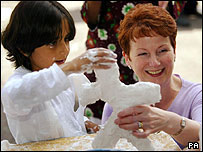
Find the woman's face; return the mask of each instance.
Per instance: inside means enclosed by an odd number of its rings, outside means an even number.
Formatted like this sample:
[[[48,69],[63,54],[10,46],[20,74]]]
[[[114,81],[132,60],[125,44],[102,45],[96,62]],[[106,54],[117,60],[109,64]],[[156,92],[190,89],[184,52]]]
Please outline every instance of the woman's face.
[[[34,71],[38,71],[44,68],[48,68],[49,67],[54,63],[58,64],[59,65],[64,63],[69,53],[69,45],[68,34],[70,33],[69,28],[68,22],[65,19],[63,23],[62,21],[62,39],[54,43],[50,43],[49,45],[44,45],[35,49],[30,58],[30,59],[32,66],[32,70]]]
[[[171,77],[174,66],[175,52],[170,42],[169,37],[155,36],[157,37],[145,37],[137,39],[135,39],[135,41],[130,40],[130,54],[125,56],[126,63],[132,68],[139,79],[139,81],[151,82],[156,83],[160,85],[168,81]]]

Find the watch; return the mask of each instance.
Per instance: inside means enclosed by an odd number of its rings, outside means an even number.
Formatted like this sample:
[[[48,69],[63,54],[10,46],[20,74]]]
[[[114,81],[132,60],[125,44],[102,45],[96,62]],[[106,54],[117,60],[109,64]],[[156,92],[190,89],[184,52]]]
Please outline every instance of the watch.
[[[180,123],[180,127],[181,127],[179,131],[176,133],[172,135],[176,136],[179,135],[183,130],[184,129],[186,125],[186,121],[184,117],[183,116]]]

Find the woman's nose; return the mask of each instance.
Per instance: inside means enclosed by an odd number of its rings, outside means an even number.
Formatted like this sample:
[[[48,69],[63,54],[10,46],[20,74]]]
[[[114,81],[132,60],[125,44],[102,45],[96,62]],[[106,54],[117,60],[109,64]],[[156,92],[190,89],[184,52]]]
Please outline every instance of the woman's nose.
[[[160,65],[160,62],[157,56],[152,56],[150,59],[149,64],[150,66],[155,67]]]

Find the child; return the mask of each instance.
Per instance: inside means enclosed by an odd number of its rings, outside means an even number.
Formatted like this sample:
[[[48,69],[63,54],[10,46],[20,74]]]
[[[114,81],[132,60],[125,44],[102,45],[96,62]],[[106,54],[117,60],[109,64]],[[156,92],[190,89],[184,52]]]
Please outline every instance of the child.
[[[89,50],[83,54],[69,62],[65,63],[65,61],[69,53],[69,41],[73,40],[75,33],[75,27],[73,19],[67,10],[59,3],[55,1],[21,1],[15,8],[11,15],[10,21],[6,28],[2,33],[1,37],[4,48],[8,50],[8,60],[14,63],[16,69],[13,74],[8,80],[1,92],[2,100],[8,123],[9,128],[17,144],[20,144],[28,142],[53,139],[57,138],[83,135],[87,133],[86,128],[91,130],[91,127],[94,131],[98,131],[98,126],[85,119],[84,121],[84,108],[79,103],[74,101],[78,98],[75,92],[78,87],[79,89],[79,82],[87,81],[86,77],[82,74],[69,75],[73,73],[80,73],[97,68],[98,69],[105,69],[110,68],[112,63],[116,62],[116,55],[112,52],[103,48],[97,48]]]

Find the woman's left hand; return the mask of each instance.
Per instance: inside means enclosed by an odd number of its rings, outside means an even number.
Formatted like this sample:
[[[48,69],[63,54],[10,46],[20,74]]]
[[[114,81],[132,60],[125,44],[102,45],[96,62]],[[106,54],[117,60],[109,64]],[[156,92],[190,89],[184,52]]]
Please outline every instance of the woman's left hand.
[[[139,138],[146,138],[149,134],[166,129],[170,118],[170,112],[154,107],[153,107],[146,105],[137,105],[139,106],[135,106],[127,108],[118,113],[118,117],[115,121],[116,124],[121,128],[127,130],[132,130],[134,135]],[[138,129],[143,129],[143,132],[138,131]],[[139,124],[140,126],[142,128],[139,128]]]

